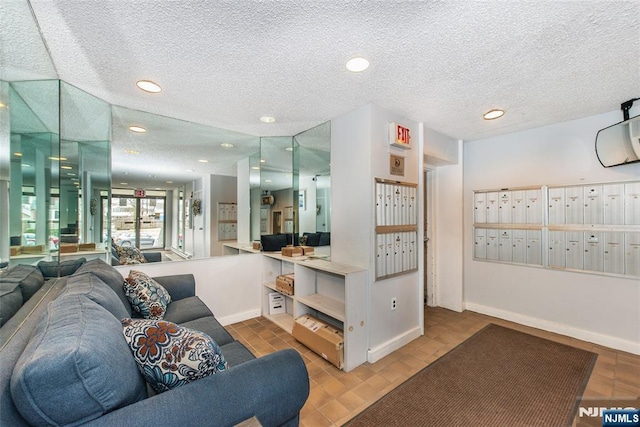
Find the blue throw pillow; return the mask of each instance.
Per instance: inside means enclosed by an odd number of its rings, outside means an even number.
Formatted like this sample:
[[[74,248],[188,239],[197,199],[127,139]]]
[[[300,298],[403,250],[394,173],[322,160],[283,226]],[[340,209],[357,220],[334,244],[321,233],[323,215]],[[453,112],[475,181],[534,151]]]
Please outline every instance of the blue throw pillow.
[[[146,386],[122,334],[121,322],[99,305],[82,295],[62,295],[50,303],[37,324],[27,345],[14,368],[10,385],[12,398],[19,412],[30,425],[78,425],[97,418],[108,412],[146,398]]]
[[[139,369],[145,379],[156,392],[160,393],[227,369],[228,365],[219,347],[207,334],[180,326],[172,322],[137,319],[124,319],[122,323],[124,336],[130,347]]]
[[[171,301],[170,295],[163,286],[144,273],[136,270],[130,270],[129,276],[125,280],[123,287],[125,295],[129,301],[134,311],[140,313],[145,319],[160,320],[164,317],[167,306]]]

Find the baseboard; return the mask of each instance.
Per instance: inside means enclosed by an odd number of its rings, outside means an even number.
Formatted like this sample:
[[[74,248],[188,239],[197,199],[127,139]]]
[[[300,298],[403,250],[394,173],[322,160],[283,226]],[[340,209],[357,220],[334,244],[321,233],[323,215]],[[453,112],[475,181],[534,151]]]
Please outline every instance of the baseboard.
[[[245,311],[247,312],[238,313],[228,316],[217,318],[221,325],[224,326],[236,323],[255,318],[261,316],[261,309],[254,309],[256,310]]]
[[[401,335],[397,336],[392,339],[373,349],[369,349],[367,353],[367,361],[370,363],[374,363],[389,354],[407,344],[421,335],[421,329],[419,326],[413,329],[412,329]]]
[[[469,302],[464,303],[467,310],[491,316],[547,331],[552,332],[615,349],[631,353],[640,355],[640,343],[635,342],[578,328],[517,313]]]

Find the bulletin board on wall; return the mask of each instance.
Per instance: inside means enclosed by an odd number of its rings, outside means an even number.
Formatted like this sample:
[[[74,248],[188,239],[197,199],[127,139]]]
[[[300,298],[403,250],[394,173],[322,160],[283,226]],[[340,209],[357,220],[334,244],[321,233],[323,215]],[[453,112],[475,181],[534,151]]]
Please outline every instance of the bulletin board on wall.
[[[376,178],[375,185],[376,225],[375,230],[376,252],[376,280],[383,279],[415,271],[418,269],[417,255],[418,256],[417,228],[418,199],[417,184]]]
[[[510,189],[474,191],[474,260],[498,262],[633,278],[640,277],[640,181],[599,183],[563,186],[546,186]]]

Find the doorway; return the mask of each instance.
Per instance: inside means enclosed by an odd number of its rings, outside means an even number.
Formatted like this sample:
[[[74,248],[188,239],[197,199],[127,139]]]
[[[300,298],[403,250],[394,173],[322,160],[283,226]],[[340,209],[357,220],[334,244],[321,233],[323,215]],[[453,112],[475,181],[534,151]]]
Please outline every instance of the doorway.
[[[141,249],[164,248],[165,215],[165,196],[150,196],[142,197],[120,196],[114,195],[111,200],[111,228],[112,238],[116,244],[127,247],[131,245]]]
[[[272,234],[278,234],[282,233],[282,212],[280,211],[273,211],[272,214]]]
[[[424,246],[423,270],[424,272],[424,304],[433,307],[438,306],[437,297],[435,275],[435,265],[434,252],[435,236],[433,231],[434,227],[434,187],[434,174],[432,169],[425,169],[424,174],[423,214]]]

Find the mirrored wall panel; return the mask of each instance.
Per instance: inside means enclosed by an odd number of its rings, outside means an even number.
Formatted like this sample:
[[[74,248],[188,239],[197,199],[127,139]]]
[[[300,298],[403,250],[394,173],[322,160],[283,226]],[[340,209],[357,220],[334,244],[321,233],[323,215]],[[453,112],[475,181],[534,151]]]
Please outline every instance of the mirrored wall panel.
[[[330,165],[331,123],[327,122],[294,136],[294,197],[296,201],[295,207],[297,222],[296,230],[300,237],[300,244],[314,246],[314,253],[321,255],[330,255],[331,209],[331,188]]]
[[[101,100],[59,80],[12,82],[7,84],[9,119],[7,123],[10,137],[9,152],[9,204],[4,206],[3,218],[9,218],[9,226],[1,228],[3,247],[8,247],[10,264],[34,264],[40,261],[51,261],[63,258],[94,257],[106,258],[105,244],[108,234],[108,222],[103,219],[109,212],[109,206],[101,201],[107,199],[110,188],[110,105]]]

